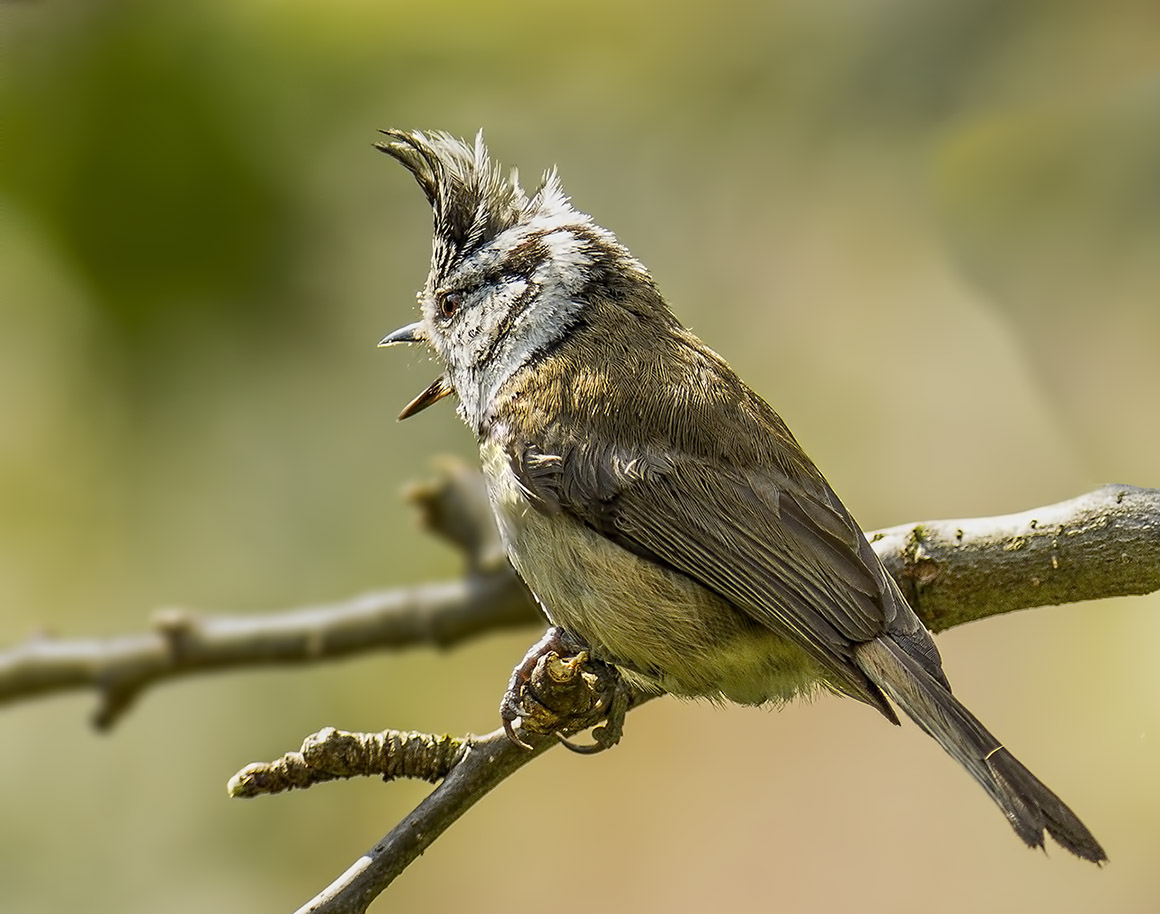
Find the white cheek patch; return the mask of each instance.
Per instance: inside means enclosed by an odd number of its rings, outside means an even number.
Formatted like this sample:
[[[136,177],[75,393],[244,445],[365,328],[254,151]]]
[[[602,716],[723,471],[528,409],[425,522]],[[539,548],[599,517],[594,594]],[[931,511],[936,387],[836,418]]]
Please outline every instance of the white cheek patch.
[[[453,382],[460,397],[460,414],[469,425],[478,430],[482,423],[483,415],[499,387],[515,368],[507,369],[505,355],[508,349],[504,340],[496,340],[501,335],[510,340],[515,326],[505,327],[512,310],[524,307],[520,300],[528,291],[529,281],[525,279],[514,279],[491,288],[482,300],[471,302],[452,334],[450,348],[461,357],[448,360]]]

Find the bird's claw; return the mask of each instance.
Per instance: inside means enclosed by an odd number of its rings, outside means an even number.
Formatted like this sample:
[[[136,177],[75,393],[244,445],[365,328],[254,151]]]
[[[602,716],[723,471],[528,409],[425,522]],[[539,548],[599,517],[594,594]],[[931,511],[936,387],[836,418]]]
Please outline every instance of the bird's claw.
[[[534,747],[520,737],[515,728],[514,721],[519,718],[519,714],[517,717],[510,719],[504,717],[502,725],[507,738],[516,745],[529,751],[533,751]]]
[[[512,742],[530,751],[534,747],[517,734],[515,724],[516,720],[523,721],[529,714],[523,703],[523,692],[528,686],[538,664],[543,657],[554,651],[558,652],[562,646],[564,630],[558,627],[551,627],[540,640],[531,646],[520,663],[513,670],[509,683],[501,701],[500,714],[505,733]]]
[[[521,694],[528,685],[532,672],[523,673],[523,668],[527,661],[527,657],[516,669],[501,701],[500,714],[504,731],[509,740],[518,746],[530,751],[535,747],[520,737],[515,726],[516,721],[522,721],[529,713],[522,703]]]
[[[533,733],[554,734],[570,750],[583,754],[593,754],[614,746],[622,738],[624,717],[630,700],[630,693],[613,666],[590,659],[585,645],[565,630],[554,626],[532,647],[514,670],[500,705],[500,714],[505,734],[515,744],[529,750],[534,747],[517,732],[516,721],[522,730]],[[574,744],[561,734],[577,732],[604,720],[604,724],[593,731],[594,745]]]

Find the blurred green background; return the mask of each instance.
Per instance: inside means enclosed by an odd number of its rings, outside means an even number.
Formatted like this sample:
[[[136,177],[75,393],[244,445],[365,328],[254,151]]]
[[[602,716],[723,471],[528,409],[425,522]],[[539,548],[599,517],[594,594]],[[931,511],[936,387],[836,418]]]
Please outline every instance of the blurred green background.
[[[262,2],[45,2],[0,3],[0,644],[48,631],[64,636],[140,631],[155,606],[258,612],[458,573],[457,556],[414,531],[397,491],[443,452],[474,459],[471,437],[445,406],[399,427],[393,415],[433,374],[418,354],[376,351],[379,336],[410,319],[428,263],[429,211],[408,174],[369,147],[381,126],[485,130],[495,155],[530,178],[557,162],[570,194],[649,265],[676,312],[778,408],[867,529],[922,518],[1006,513],[1074,496],[1106,480],[1160,486],[1160,9],[1155,2],[842,0],[779,2]],[[1155,912],[1160,892],[1160,599],[1153,597],[1033,611],[951,631],[939,640],[956,691],[1096,832],[1113,860],[1103,871],[1064,856],[1026,853],[982,793],[915,728],[891,729],[866,708],[828,697],[778,713],[660,701],[632,715],[624,745],[594,760],[557,752],[502,786],[414,865],[373,910],[505,912],[549,899],[553,911],[654,910]],[[528,630],[441,655],[427,650],[312,668],[185,680],[156,689],[107,737],[86,728],[90,694],[0,708],[0,909],[13,912],[289,911],[323,887],[426,793],[421,785],[344,784],[248,803],[227,800],[224,782],[244,762],[276,756],[322,725],[489,731],[510,668],[536,632]]]

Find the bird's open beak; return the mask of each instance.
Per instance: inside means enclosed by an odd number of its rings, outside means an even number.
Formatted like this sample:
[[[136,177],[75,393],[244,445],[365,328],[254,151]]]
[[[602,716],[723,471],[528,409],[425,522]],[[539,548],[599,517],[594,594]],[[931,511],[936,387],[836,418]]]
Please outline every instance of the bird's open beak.
[[[408,418],[418,413],[454,392],[452,388],[443,376],[437,379],[426,389],[405,406],[398,416],[399,421]]]
[[[410,344],[428,341],[422,330],[421,323],[417,322],[400,328],[384,337],[378,345],[384,347],[403,343]]]
[[[405,406],[398,416],[399,421],[408,418],[418,413],[455,391],[442,375],[434,381],[421,393]],[[384,347],[400,344],[411,344],[428,342],[420,323],[416,322],[402,327],[383,338],[378,345]]]

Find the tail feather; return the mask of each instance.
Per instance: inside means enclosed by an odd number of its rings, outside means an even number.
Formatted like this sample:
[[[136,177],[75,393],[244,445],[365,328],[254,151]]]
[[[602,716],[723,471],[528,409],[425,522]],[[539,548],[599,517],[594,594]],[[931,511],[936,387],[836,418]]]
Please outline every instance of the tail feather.
[[[1030,847],[1043,847],[1045,830],[1063,847],[1077,856],[1098,863],[1107,860],[1103,849],[1077,816],[1048,788],[1025,767],[941,684],[888,635],[859,645],[855,650],[855,660],[871,680],[912,719],[968,771],[1002,810],[1021,839]]]

